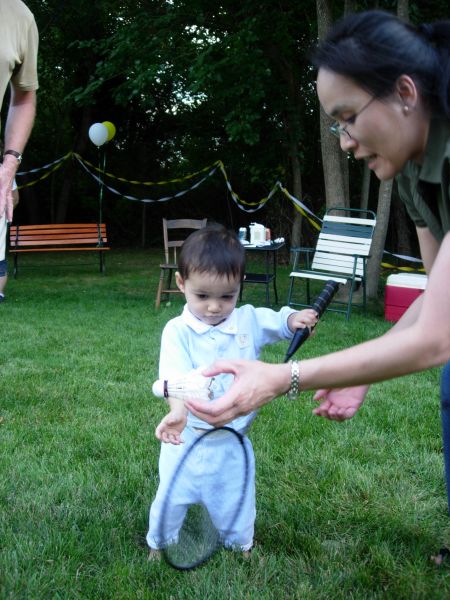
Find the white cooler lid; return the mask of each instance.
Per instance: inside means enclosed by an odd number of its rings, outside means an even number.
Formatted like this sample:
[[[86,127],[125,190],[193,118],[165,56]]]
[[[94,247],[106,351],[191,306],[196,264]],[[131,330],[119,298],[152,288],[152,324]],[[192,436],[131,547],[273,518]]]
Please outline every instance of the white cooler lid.
[[[387,285],[419,289],[426,289],[427,281],[427,275],[423,274],[407,273],[401,273],[397,274],[392,274],[387,277]]]

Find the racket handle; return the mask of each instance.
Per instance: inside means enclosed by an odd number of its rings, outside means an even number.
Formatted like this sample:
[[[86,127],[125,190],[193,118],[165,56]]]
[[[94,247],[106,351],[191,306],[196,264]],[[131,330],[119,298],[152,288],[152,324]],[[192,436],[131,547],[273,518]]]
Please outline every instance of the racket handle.
[[[318,313],[318,317],[320,318],[332,300],[337,291],[339,287],[339,283],[329,279],[326,283],[323,289],[319,295],[314,301],[312,305],[312,309]]]
[[[329,279],[326,283],[321,293],[317,296],[312,305],[311,308],[316,311],[319,320],[325,311],[339,288],[339,283]],[[310,335],[313,328],[304,327],[304,328],[297,329],[291,341],[285,357],[284,362],[288,362],[293,355],[307,339]]]

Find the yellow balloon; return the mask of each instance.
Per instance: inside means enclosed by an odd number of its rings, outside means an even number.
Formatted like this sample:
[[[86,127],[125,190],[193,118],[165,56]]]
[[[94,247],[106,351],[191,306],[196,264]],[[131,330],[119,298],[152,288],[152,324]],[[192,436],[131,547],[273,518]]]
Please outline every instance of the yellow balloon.
[[[108,134],[107,141],[110,141],[114,137],[116,133],[116,129],[115,125],[112,122],[106,121],[101,124],[103,125],[107,128]]]

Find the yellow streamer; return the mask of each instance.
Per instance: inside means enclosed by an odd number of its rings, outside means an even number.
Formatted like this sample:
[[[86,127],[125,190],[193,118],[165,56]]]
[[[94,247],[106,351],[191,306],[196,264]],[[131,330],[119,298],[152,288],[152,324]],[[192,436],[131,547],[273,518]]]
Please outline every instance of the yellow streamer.
[[[391,263],[386,263],[382,262],[381,265],[383,268],[397,270],[408,272],[415,272],[419,271],[421,272],[425,272],[425,269],[422,267],[415,268],[413,267],[402,267],[390,264]]]
[[[61,167],[64,161],[62,160],[61,162],[57,164],[50,170],[39,178],[31,182],[22,185],[18,185],[17,188],[19,190],[28,187],[32,186],[45,179]]]
[[[194,173],[189,174],[183,177],[164,181],[157,181],[159,182],[149,181],[131,180],[121,177],[116,176],[111,173],[102,171],[102,170],[88,161],[84,159],[78,154],[74,152],[74,156],[90,167],[92,169],[103,175],[122,182],[131,184],[135,185],[154,186],[166,185],[172,183],[177,183],[185,181],[191,179],[213,167],[221,161],[217,161],[206,167]]]
[[[265,204],[272,194],[274,190],[274,187],[271,191],[268,196],[256,202],[248,202],[239,197],[239,195],[235,192],[233,190],[229,181],[223,162],[219,160],[217,162],[224,177],[228,188],[235,201],[242,204],[249,206],[261,206]]]
[[[268,195],[260,200],[255,202],[249,202],[242,199],[232,188],[223,163],[220,159],[198,171],[185,176],[164,181],[149,181],[131,180],[117,176],[108,172],[104,172],[99,168],[83,158],[79,154],[72,152],[68,152],[55,166],[42,176],[35,180],[18,186],[18,190],[28,187],[30,187],[47,178],[61,167],[64,161],[68,158],[73,156],[92,169],[103,175],[121,182],[135,185],[154,186],[160,186],[175,183],[179,183],[193,178],[211,169],[215,166],[219,167],[222,173],[229,191],[236,203],[253,207],[263,206],[274,194],[279,188],[293,204],[295,208],[316,230],[321,231],[321,226],[302,207],[299,201],[290,194],[278,181]],[[381,264],[382,268],[409,272],[426,271],[423,267],[416,268],[412,267],[402,267],[383,262]],[[29,171],[31,173],[47,167],[47,165],[43,167]]]

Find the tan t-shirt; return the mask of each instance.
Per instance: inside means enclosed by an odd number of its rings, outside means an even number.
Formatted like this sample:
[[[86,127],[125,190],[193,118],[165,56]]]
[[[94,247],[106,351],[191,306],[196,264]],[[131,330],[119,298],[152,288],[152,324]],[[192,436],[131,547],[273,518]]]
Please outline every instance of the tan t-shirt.
[[[10,81],[19,89],[25,91],[29,91],[38,89],[37,65],[38,43],[38,31],[33,15],[26,5],[20,0],[0,0],[0,107],[3,102],[5,92]]]

